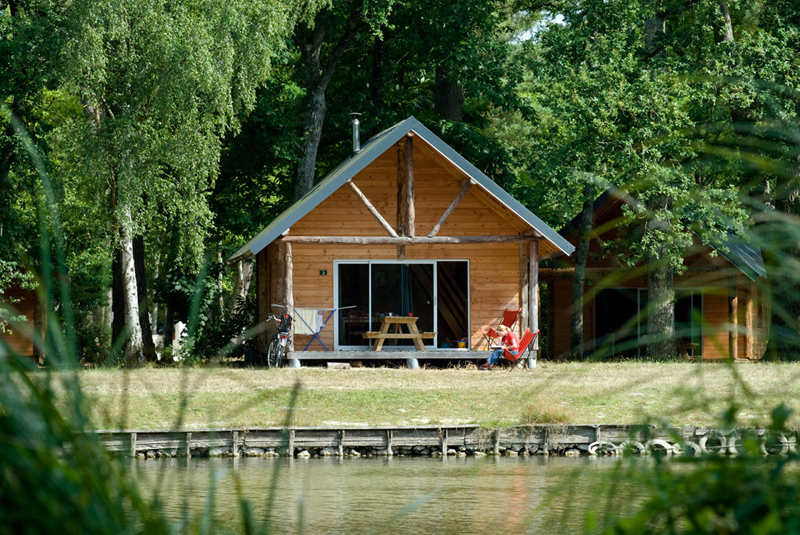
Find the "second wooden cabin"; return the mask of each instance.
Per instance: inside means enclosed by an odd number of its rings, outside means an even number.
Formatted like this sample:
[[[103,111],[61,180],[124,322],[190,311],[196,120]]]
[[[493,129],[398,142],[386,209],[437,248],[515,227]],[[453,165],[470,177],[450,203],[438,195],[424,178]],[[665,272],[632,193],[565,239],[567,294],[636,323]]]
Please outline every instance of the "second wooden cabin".
[[[681,355],[706,359],[759,359],[765,354],[768,335],[768,302],[764,301],[761,289],[766,273],[760,249],[731,236],[724,245],[703,244],[698,236],[694,236],[694,243],[684,254],[685,273],[674,278],[676,300],[674,304],[676,340]],[[615,241],[619,236],[619,228],[624,219],[622,207],[625,203],[634,205],[636,201],[624,192],[612,188],[594,202],[593,232],[586,267],[586,283],[583,300],[584,354],[599,357],[644,357],[647,350],[647,283],[646,266],[626,267],[615,261],[604,245]],[[542,278],[548,283],[547,324],[548,340],[547,357],[552,358],[566,358],[570,350],[574,258],[561,257],[561,269],[543,269]],[[560,234],[576,245],[579,216],[562,230]]]

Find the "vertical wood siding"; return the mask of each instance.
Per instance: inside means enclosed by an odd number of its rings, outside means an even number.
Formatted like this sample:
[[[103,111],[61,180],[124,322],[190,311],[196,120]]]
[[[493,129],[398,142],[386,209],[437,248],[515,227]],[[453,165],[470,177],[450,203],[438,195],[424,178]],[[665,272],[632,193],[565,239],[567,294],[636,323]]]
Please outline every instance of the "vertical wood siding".
[[[406,246],[406,259],[415,260],[465,259],[470,261],[470,321],[472,349],[483,349],[484,343],[478,331],[481,327],[496,326],[502,318],[503,310],[520,308],[520,276],[519,245],[515,243],[434,246],[428,245]],[[346,246],[293,244],[295,307],[320,308],[333,308],[334,260],[364,260],[397,259],[395,246]],[[290,228],[290,234],[296,236],[385,236],[386,232],[349,188],[342,187]],[[460,177],[454,176],[432,157],[415,146],[416,234],[421,237],[427,235],[461,189]],[[488,205],[472,187],[439,232],[438,236],[494,235],[516,235],[520,231]],[[394,147],[377,159],[354,178],[354,182],[386,220],[393,224],[397,219],[397,152]],[[333,324],[333,319],[320,336],[330,348],[333,343]],[[311,337],[297,335],[295,347],[302,349]],[[320,275],[320,270],[327,271],[327,275]],[[315,343],[310,349],[320,349]]]

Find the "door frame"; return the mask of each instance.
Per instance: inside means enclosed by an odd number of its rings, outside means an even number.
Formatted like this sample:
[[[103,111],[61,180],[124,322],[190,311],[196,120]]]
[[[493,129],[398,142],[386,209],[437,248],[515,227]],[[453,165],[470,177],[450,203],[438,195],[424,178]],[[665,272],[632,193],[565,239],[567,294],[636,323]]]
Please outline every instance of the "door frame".
[[[368,288],[368,295],[369,309],[367,313],[370,320],[371,329],[372,305],[372,264],[422,264],[433,265],[433,310],[434,330],[437,334],[430,345],[425,345],[426,350],[438,350],[438,262],[467,262],[467,304],[466,316],[467,320],[467,332],[471,333],[470,327],[471,319],[470,292],[470,270],[469,259],[340,259],[335,259],[333,263],[333,305],[338,308],[339,298],[339,264],[367,264],[369,281]],[[337,315],[334,322],[334,342],[333,347],[334,351],[344,350],[349,351],[372,351],[372,344],[365,346],[348,346],[340,343],[339,321]],[[383,346],[386,351],[403,350],[409,350],[405,347],[398,348]],[[467,345],[466,351],[471,350],[471,340]]]

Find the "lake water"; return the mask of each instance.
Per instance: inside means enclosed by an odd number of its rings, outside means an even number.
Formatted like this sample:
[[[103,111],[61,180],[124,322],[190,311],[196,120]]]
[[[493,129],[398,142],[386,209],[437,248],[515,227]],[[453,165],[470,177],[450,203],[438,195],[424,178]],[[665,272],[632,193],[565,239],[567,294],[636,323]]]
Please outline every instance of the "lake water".
[[[257,521],[261,523],[267,511],[270,489],[275,480],[275,497],[270,525],[273,532],[286,533],[445,533],[580,533],[585,530],[587,512],[608,509],[625,514],[640,500],[632,483],[621,483],[613,476],[621,469],[649,469],[652,463],[647,459],[528,457],[487,457],[416,458],[412,457],[292,459],[281,458],[165,459],[132,461],[131,468],[147,495],[157,491],[168,515],[178,520],[186,513],[200,514],[209,499],[214,501],[213,515],[229,533],[241,532],[242,520],[236,486],[249,502]]]

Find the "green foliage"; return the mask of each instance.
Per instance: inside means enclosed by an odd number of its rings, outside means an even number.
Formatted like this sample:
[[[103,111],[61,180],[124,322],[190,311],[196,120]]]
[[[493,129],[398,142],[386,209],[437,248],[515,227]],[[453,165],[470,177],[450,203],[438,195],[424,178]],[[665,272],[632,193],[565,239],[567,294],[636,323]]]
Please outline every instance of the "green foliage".
[[[225,314],[219,320],[206,324],[195,337],[186,340],[192,349],[185,351],[183,346],[181,352],[196,360],[211,360],[223,358],[243,358],[247,361],[251,361],[256,349],[256,341],[251,331],[256,322],[257,312],[255,298],[249,298],[243,303],[239,303],[232,314]]]
[[[610,518],[607,527],[596,530],[605,533],[633,534],[656,533],[795,533],[800,531],[800,474],[797,469],[800,458],[795,451],[785,456],[763,456],[760,438],[747,434],[737,442],[738,455],[734,457],[709,456],[684,458],[678,461],[655,457],[653,466],[650,470],[636,474],[633,469],[625,471],[624,477],[645,482],[648,498],[635,515],[627,518]],[[774,434],[786,432],[785,422],[791,411],[782,405],[773,410],[770,432]]]

